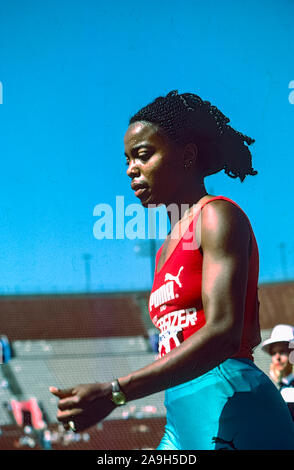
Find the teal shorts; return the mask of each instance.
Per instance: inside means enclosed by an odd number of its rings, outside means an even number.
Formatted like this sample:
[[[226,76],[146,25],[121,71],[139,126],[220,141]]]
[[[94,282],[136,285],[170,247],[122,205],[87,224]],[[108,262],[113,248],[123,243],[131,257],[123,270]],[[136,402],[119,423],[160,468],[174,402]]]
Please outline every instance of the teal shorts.
[[[245,359],[229,359],[200,377],[168,389],[165,393],[166,421],[165,432],[157,450],[277,450],[283,449],[294,450],[294,424],[287,406],[276,387],[267,376],[252,361]]]

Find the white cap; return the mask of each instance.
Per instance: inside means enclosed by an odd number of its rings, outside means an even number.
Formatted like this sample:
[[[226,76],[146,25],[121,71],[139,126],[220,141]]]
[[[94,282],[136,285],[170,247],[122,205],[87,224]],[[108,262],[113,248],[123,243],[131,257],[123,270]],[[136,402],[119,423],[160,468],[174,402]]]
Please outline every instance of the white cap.
[[[281,324],[274,327],[271,334],[271,337],[263,342],[261,347],[265,352],[269,353],[270,345],[280,342],[286,342],[288,343],[293,342],[294,344],[294,328],[293,326]]]

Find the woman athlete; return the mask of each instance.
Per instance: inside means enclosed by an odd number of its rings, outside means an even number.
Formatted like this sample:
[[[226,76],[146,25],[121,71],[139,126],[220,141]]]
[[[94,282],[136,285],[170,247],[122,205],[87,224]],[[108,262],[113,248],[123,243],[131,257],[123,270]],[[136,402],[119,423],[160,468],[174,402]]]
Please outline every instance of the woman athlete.
[[[171,231],[157,254],[153,285],[149,301],[149,310],[153,323],[160,329],[159,356],[152,364],[111,382],[79,385],[67,390],[51,387],[50,391],[59,398],[57,419],[67,428],[79,431],[100,421],[110,414],[117,405],[165,390],[166,422],[165,432],[157,449],[197,450],[228,449],[294,449],[294,426],[288,409],[276,388],[267,376],[253,364],[252,349],[260,343],[260,332],[258,316],[258,247],[248,218],[235,202],[225,197],[208,194],[204,182],[205,177],[223,170],[230,176],[243,181],[247,175],[255,175],[248,146],[255,141],[228,126],[229,120],[215,107],[195,94],[172,92],[164,97],[159,97],[132,117],[124,139],[128,175],[131,179],[131,186],[144,207],[162,205],[179,210],[180,217],[176,220],[170,215]]]

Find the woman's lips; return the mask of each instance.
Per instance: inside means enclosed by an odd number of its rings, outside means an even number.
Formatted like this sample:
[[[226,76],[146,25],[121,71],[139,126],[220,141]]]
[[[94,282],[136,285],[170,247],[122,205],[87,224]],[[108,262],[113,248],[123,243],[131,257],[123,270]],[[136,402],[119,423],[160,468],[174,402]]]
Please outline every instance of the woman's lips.
[[[146,193],[147,188],[140,188],[135,191],[135,196],[138,197],[142,196],[144,193],[145,191]]]

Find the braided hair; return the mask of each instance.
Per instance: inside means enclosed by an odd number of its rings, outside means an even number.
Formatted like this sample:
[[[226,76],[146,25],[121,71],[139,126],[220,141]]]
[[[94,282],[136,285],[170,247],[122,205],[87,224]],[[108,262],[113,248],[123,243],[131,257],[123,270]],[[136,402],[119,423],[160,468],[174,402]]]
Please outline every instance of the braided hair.
[[[164,97],[159,97],[132,116],[129,121],[129,125],[138,121],[146,121],[157,125],[160,131],[176,143],[184,145],[193,141],[199,148],[201,169],[204,177],[222,170],[229,176],[233,178],[239,177],[242,183],[247,175],[256,175],[257,171],[252,168],[252,157],[248,146],[255,142],[255,140],[237,131],[227,124],[231,121],[219,109],[208,101],[203,101],[198,95],[189,93],[178,94],[178,90],[173,90]]]

